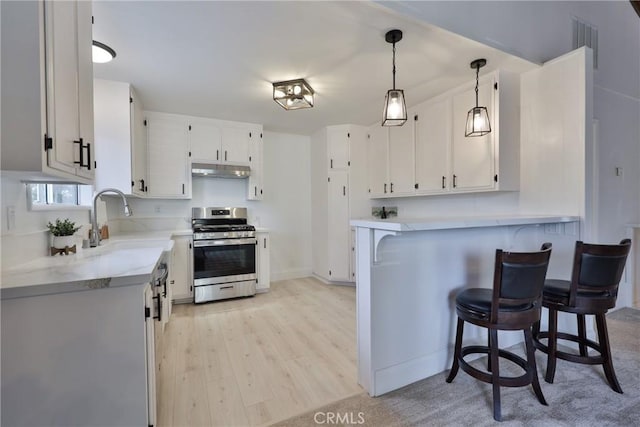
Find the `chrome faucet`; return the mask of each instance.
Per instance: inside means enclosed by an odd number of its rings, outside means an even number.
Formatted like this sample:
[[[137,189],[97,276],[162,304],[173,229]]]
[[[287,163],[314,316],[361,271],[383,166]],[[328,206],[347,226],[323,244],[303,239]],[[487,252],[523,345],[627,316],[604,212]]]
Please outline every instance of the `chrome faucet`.
[[[107,193],[114,193],[120,195],[123,201],[124,207],[124,212],[126,216],[132,216],[132,211],[129,206],[126,198],[124,194],[119,190],[112,188],[106,188],[95,194],[93,201],[93,210],[91,220],[92,228],[90,238],[90,247],[95,247],[99,245],[101,239],[100,230],[98,230],[97,217],[97,200],[102,194]]]

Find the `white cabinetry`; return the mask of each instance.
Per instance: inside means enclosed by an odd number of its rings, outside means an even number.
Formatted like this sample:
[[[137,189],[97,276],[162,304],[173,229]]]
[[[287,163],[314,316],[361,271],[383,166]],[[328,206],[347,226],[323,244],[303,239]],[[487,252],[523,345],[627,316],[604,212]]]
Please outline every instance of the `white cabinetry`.
[[[389,193],[393,196],[399,196],[412,195],[414,191],[415,180],[414,167],[414,126],[406,125],[397,127],[389,127],[389,159],[388,164],[389,168],[388,175],[388,187]],[[413,112],[409,111],[409,117],[413,116]]]
[[[183,302],[193,302],[193,264],[192,241],[192,236],[188,235],[184,236],[177,235],[172,237],[174,241],[174,253],[172,267],[170,269],[169,284],[173,301],[178,303]]]
[[[188,117],[189,129],[189,138],[192,155],[192,162],[199,163],[229,164],[249,166],[249,148],[251,136],[251,131],[249,126],[240,123],[228,122],[212,119],[192,117]]]
[[[263,200],[264,193],[263,184],[263,151],[264,151],[262,126],[254,126],[250,131],[249,154],[249,162],[251,173],[248,180],[247,195],[247,200]]]
[[[415,131],[416,194],[422,195],[439,193],[448,191],[448,184],[451,178],[449,170],[450,158],[451,122],[451,100],[447,97],[420,104],[414,117]]]
[[[164,198],[187,199],[191,197],[191,173],[188,155],[188,124],[184,116],[153,112],[146,112],[148,163],[148,172],[147,197]]]
[[[369,186],[368,191],[371,197],[385,197],[388,192],[388,186],[387,182],[388,174],[388,167],[387,163],[389,158],[388,141],[389,137],[388,128],[377,125],[375,125],[368,129],[368,142],[367,146],[368,150],[368,178]]]
[[[94,99],[96,154],[101,160],[101,168],[96,168],[96,189],[115,188],[126,194],[145,196],[146,174],[146,134],[141,104],[131,84],[120,82],[94,79]]]
[[[2,169],[41,173],[81,183],[93,184],[95,164],[93,125],[93,67],[91,58],[92,40],[91,17],[91,2],[77,1],[55,2],[1,2],[2,75]]]
[[[256,292],[265,292],[269,290],[270,286],[270,248],[269,233],[266,231],[256,231],[257,244],[256,259],[257,282],[256,287]]]
[[[354,276],[351,265],[351,232],[349,220],[354,217],[370,216],[370,211],[367,190],[366,146],[368,142],[366,128],[353,125],[328,126],[312,136],[312,239],[314,243],[313,254],[313,273],[326,280],[341,282],[353,282]]]

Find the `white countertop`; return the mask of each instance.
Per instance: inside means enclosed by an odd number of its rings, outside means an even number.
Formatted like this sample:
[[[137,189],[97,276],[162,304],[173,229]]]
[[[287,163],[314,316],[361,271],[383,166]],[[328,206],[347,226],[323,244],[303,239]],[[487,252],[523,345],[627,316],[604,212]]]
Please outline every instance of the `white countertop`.
[[[114,235],[109,239],[103,241],[99,247],[95,248],[78,249],[78,253],[64,256],[42,257],[2,271],[2,280],[0,284],[0,295],[2,299],[14,298],[100,288],[142,284],[149,281],[154,270],[163,253],[172,249],[173,243],[170,236],[191,234],[191,230],[171,230]]]
[[[535,214],[533,215],[498,215],[476,216],[459,216],[412,218],[405,218],[395,217],[387,219],[355,219],[350,221],[350,226],[392,231],[419,231],[466,228],[487,227],[518,225],[570,222],[575,222],[580,220],[580,216],[552,215],[545,215]]]

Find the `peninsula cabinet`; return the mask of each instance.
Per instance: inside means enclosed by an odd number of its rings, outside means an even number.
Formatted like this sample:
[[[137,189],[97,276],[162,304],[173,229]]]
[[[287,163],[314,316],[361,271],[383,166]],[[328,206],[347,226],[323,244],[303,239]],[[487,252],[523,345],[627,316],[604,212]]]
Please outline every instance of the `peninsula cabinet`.
[[[108,188],[116,188],[124,193],[144,197],[146,193],[148,183],[147,172],[147,149],[146,132],[142,105],[134,89],[129,83],[94,79],[94,98],[96,153],[100,157],[103,167],[96,169],[96,175],[95,180],[97,189]]]
[[[312,196],[312,238],[314,242],[313,265],[313,273],[326,281],[339,282],[353,282],[354,278],[351,261],[351,231],[349,220],[355,217],[370,216],[367,188],[367,169],[365,161],[367,157],[367,128],[353,125],[339,125],[325,128],[312,136],[311,152]]]
[[[23,171],[85,184],[92,184],[96,165],[93,125],[93,87],[91,9],[91,2],[79,1],[32,1],[28,2],[1,2],[2,72],[2,170],[12,170]]]
[[[191,169],[189,160],[188,141],[188,123],[185,116],[145,111],[147,132],[148,168],[148,184],[145,182],[146,197],[172,199],[191,199]]]

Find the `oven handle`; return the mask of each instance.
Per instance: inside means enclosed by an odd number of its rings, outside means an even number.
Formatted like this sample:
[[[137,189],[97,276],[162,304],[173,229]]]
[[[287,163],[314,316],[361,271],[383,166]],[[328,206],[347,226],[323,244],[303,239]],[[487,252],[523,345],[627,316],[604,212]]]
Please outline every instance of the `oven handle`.
[[[255,245],[258,239],[254,238],[243,238],[241,239],[232,239],[210,240],[198,240],[194,241],[194,247],[208,247],[219,246],[242,245],[248,245],[246,244]]]

